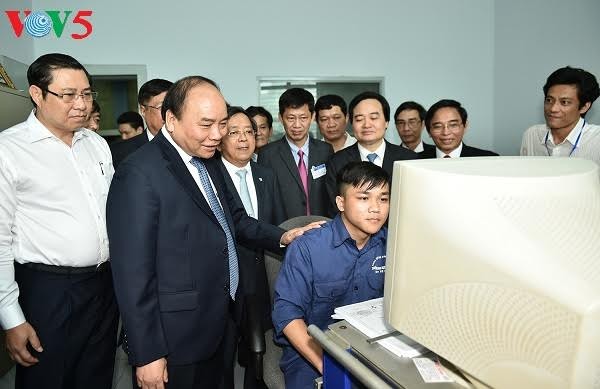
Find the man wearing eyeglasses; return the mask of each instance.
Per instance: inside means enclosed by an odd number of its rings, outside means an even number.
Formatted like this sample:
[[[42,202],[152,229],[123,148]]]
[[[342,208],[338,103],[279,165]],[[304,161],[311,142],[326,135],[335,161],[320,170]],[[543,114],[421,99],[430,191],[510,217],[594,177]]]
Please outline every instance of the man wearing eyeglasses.
[[[0,323],[6,332],[6,348],[16,364],[16,388],[109,388],[112,381],[117,325],[117,312],[109,263],[109,249],[105,218],[106,199],[113,172],[110,150],[102,137],[84,127],[96,93],[91,90],[89,74],[77,60],[64,54],[46,54],[35,60],[28,69],[29,92],[34,108],[26,121],[0,133]]]
[[[325,95],[320,97],[315,104],[316,121],[320,132],[324,141],[332,145],[334,153],[356,143],[356,139],[348,134],[346,130],[348,119],[346,103],[340,95]]]
[[[448,99],[444,99],[437,102],[429,108],[425,117],[425,126],[436,146],[435,150],[425,150],[420,154],[421,158],[450,158],[484,156],[497,156],[498,154],[494,152],[469,146],[463,143],[463,138],[468,125],[466,109],[457,101]]]
[[[424,122],[426,111],[422,105],[413,101],[407,101],[400,104],[396,110],[394,116],[396,128],[401,139],[401,146],[417,153],[420,153],[426,150],[430,151],[435,150],[435,146],[423,142],[421,137],[424,126]]]
[[[113,161],[115,168],[130,154],[153,139],[160,130],[164,124],[161,114],[162,104],[168,90],[173,83],[163,79],[152,79],[141,86],[138,95],[138,100],[140,112],[146,124],[146,130],[140,134],[129,139],[111,144],[111,150],[113,157]]]
[[[582,69],[567,67],[554,71],[548,78],[543,88],[544,96],[544,108],[545,124],[532,126],[524,133],[521,148],[521,155],[569,157],[577,157],[591,160],[600,165],[600,126],[589,123],[585,118],[593,103],[600,96],[600,87],[594,75]]]

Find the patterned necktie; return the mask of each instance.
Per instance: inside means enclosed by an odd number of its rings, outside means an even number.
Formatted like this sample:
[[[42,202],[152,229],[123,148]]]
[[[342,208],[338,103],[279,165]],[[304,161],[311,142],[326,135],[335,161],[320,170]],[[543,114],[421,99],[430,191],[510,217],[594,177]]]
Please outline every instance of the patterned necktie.
[[[238,259],[234,240],[226,220],[224,212],[220,205],[210,182],[209,175],[203,162],[198,158],[194,157],[191,161],[192,165],[198,170],[201,184],[205,192],[210,207],[226,236],[228,257],[229,261],[229,282],[230,286],[229,291],[231,298],[235,300],[235,296],[239,281]]]
[[[374,163],[374,162],[378,155],[375,153],[371,153],[367,155],[367,158],[369,162]]]
[[[306,215],[310,215],[309,197],[308,184],[308,174],[305,162],[304,161],[304,152],[300,149],[298,152],[299,159],[298,166],[298,170],[301,181],[303,186],[306,199]]]
[[[241,169],[236,171],[236,175],[240,178],[240,197],[246,211],[249,216],[255,217],[250,195],[249,190],[246,179],[247,171],[246,169]]]

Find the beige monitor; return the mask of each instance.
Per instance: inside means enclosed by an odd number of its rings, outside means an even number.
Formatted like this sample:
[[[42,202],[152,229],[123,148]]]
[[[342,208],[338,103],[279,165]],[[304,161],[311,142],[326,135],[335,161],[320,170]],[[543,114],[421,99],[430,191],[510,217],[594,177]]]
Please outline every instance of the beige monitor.
[[[395,163],[389,225],[384,303],[386,316],[391,325],[450,361],[479,382],[494,388],[559,389],[600,387],[600,188],[598,167],[594,162],[573,158],[521,157],[486,157],[443,160],[404,161]]]

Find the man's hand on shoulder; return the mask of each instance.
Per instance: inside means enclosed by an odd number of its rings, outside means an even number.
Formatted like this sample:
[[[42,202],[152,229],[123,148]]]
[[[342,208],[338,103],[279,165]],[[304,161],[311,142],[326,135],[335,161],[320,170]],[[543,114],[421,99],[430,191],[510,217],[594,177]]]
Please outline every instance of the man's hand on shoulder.
[[[293,240],[302,235],[307,231],[316,228],[320,228],[322,224],[326,223],[326,221],[317,221],[309,224],[303,227],[294,228],[287,231],[283,234],[281,238],[280,243],[285,246],[289,245]]]
[[[28,322],[23,323],[6,331],[6,345],[10,358],[19,364],[26,367],[32,366],[38,362],[38,359],[29,352],[27,345],[30,344],[33,349],[38,352],[44,351],[36,332]]]
[[[136,378],[138,387],[145,389],[164,389],[165,387],[164,383],[168,382],[167,362],[165,358],[161,358],[148,364],[136,367]]]

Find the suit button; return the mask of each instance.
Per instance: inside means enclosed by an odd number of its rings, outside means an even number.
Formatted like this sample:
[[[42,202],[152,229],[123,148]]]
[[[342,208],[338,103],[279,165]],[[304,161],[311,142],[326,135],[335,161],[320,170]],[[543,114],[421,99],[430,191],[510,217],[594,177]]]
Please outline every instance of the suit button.
[[[223,254],[227,254],[227,248],[225,248],[222,250]]]

